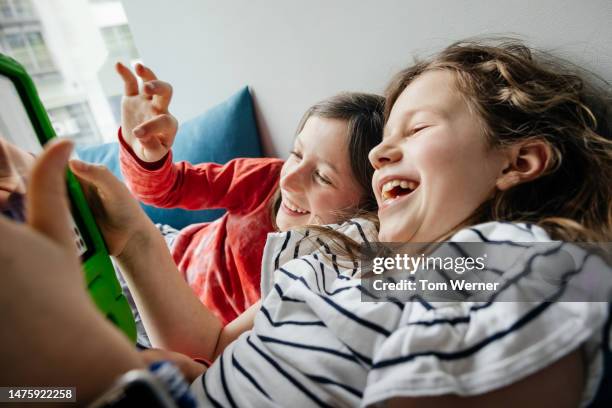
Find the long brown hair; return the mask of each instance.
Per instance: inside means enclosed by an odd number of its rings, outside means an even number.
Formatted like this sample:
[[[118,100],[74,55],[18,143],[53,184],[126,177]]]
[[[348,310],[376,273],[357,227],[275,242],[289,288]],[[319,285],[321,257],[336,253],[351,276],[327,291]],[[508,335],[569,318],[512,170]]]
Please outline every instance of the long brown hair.
[[[492,199],[482,204],[473,215],[449,233],[467,225],[494,220],[532,223],[543,227],[553,238],[571,241],[610,241],[612,226],[612,142],[610,133],[611,93],[607,82],[545,53],[531,50],[515,39],[498,40],[462,41],[453,44],[431,59],[417,63],[397,74],[387,88],[385,115],[386,120],[396,100],[406,87],[424,72],[435,70],[448,70],[454,74],[457,87],[473,112],[480,120],[484,134],[491,148],[506,146],[530,139],[538,139],[546,142],[551,148],[553,156],[545,173],[536,180],[517,185],[507,191],[498,191]]]

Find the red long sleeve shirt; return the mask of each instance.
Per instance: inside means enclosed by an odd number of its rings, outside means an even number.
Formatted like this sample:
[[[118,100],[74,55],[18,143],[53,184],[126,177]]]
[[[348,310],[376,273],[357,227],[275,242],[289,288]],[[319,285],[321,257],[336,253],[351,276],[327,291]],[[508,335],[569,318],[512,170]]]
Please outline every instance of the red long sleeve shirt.
[[[282,160],[271,158],[245,158],[235,159],[224,165],[205,163],[194,165],[186,162],[172,163],[172,152],[155,164],[140,161],[123,139],[120,131],[120,164],[126,183],[137,198],[147,204],[165,208],[181,208],[194,210],[220,208],[228,210],[222,217],[212,222],[191,225],[181,230],[171,249],[173,258],[185,279],[202,302],[226,324],[243,312],[260,298],[261,261],[267,234],[274,230],[271,217],[270,202],[278,187]]]

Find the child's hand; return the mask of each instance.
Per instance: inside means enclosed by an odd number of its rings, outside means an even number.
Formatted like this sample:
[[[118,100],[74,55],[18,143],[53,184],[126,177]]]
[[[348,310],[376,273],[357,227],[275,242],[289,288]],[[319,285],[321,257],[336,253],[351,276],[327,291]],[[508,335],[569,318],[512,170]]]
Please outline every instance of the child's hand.
[[[102,392],[121,374],[133,368],[144,367],[144,363],[124,336],[101,315],[86,290],[85,280],[77,253],[66,186],[66,168],[73,143],[65,139],[47,143],[32,169],[26,196],[27,224],[16,223],[0,215],[0,264],[2,279],[0,287],[0,321],[4,327],[0,350],[0,367],[12,367],[0,371],[0,384],[24,385],[43,384],[50,386],[77,386],[79,403],[85,405]]]
[[[185,378],[190,384],[207,370],[206,366],[195,361],[186,355],[176,352],[160,349],[148,349],[140,352],[140,354],[146,365],[149,365],[155,362],[164,360],[174,363],[179,369],[185,377]]]
[[[45,285],[51,284],[55,287],[61,287],[67,294],[74,290],[76,294],[82,292],[83,282],[73,233],[71,227],[71,217],[65,182],[65,169],[73,144],[65,139],[46,144],[44,152],[39,156],[32,170],[26,197],[27,225],[22,225],[9,221],[0,215],[0,235],[3,240],[0,252],[0,264],[3,268],[3,278],[8,278],[15,272],[13,283],[21,283],[23,289],[38,286],[39,294],[46,293]],[[11,287],[7,282],[3,282],[3,291]],[[31,294],[36,295],[35,291]]]
[[[81,183],[86,197],[107,244],[110,255],[117,256],[121,254],[129,240],[133,238],[139,231],[145,230],[151,223],[125,185],[120,181],[104,166],[89,164],[75,160],[70,160],[70,167]]]
[[[143,161],[152,162],[158,161],[166,155],[170,149],[175,138],[178,126],[177,120],[167,111],[172,95],[172,88],[170,84],[159,80],[150,69],[140,64],[136,64],[136,73],[143,81],[143,87],[140,93],[137,80],[132,71],[120,63],[116,63],[116,70],[124,81],[124,96],[122,100],[122,131],[125,141],[129,144],[136,155]]]

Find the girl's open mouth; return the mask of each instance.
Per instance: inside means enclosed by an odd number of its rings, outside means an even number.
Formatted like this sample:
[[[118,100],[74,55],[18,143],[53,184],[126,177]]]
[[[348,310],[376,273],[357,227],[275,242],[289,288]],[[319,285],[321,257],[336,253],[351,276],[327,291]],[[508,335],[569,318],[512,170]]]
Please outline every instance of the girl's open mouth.
[[[399,198],[409,195],[419,186],[418,182],[413,180],[393,179],[386,182],[382,185],[381,191],[382,205],[389,204]]]

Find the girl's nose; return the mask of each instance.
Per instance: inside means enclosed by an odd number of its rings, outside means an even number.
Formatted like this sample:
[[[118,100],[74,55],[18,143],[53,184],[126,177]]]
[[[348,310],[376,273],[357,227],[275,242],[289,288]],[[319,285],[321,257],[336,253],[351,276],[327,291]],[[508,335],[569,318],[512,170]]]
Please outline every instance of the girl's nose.
[[[305,166],[299,164],[292,167],[285,173],[281,179],[281,184],[283,189],[285,190],[294,192],[302,190],[304,187],[305,179],[304,175],[306,172]]]
[[[383,140],[383,141],[371,150],[368,156],[369,160],[373,167],[377,170],[386,165],[400,160],[402,156],[401,150],[388,140],[387,141]]]

